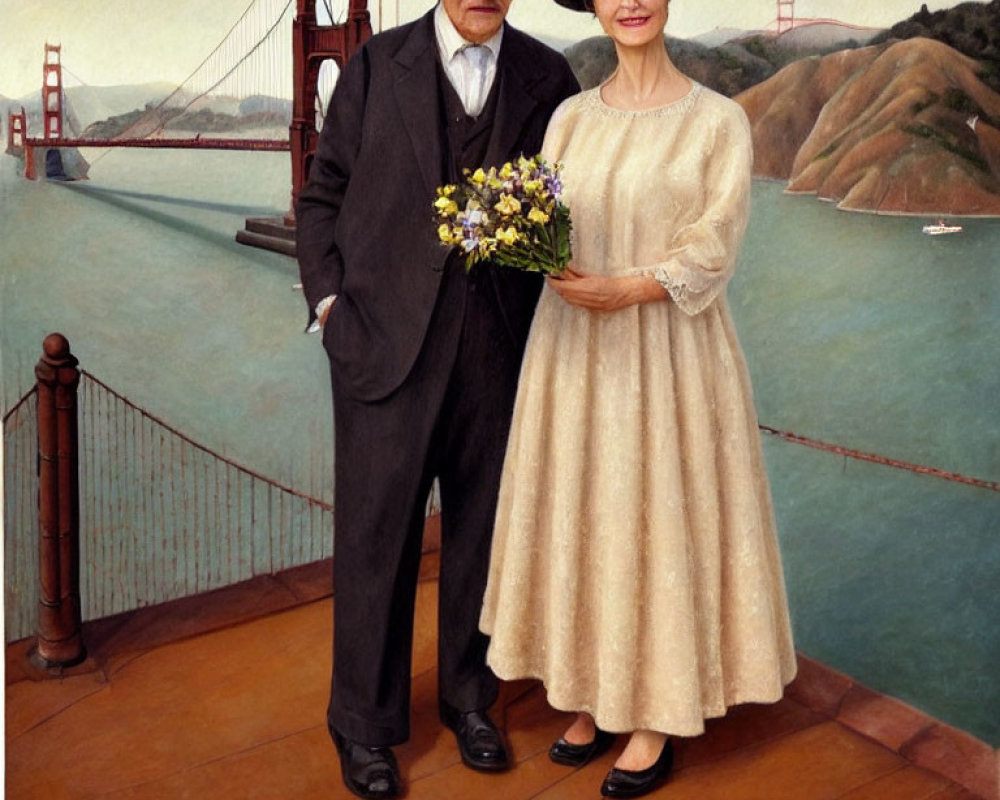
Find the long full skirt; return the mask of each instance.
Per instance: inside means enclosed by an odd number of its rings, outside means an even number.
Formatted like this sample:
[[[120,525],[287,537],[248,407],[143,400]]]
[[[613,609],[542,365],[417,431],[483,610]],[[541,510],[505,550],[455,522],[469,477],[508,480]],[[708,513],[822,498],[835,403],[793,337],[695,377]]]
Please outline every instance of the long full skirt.
[[[480,625],[492,638],[487,662],[502,679],[540,678],[554,708],[593,713],[600,728],[619,732],[648,729],[679,735],[698,735],[705,721],[742,702],[775,702],[795,673],[795,659],[773,514],[748,375],[724,296],[699,315],[684,314],[671,302],[651,303],[612,313],[593,313],[570,306],[545,287],[525,356],[501,485],[488,586]]]

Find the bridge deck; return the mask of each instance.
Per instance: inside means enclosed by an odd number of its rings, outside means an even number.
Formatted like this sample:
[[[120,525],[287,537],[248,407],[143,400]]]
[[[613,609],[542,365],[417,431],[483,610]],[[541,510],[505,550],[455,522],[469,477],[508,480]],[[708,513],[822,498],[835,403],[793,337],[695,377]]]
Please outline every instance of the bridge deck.
[[[21,800],[88,797],[162,799],[182,797],[311,798],[352,798],[342,784],[323,716],[329,682],[331,605],[328,562],[213,593],[89,625],[87,635],[92,658],[59,681],[33,682],[23,667],[24,643],[9,646],[7,654],[7,791]],[[673,779],[651,797],[655,800],[975,800],[980,797],[939,774],[912,764],[893,751],[810,706],[817,689],[806,672],[778,705],[735,708],[726,718],[710,722],[706,735],[678,742],[678,765]],[[506,683],[495,713],[506,727],[517,766],[499,776],[474,773],[460,764],[452,736],[436,720],[436,553],[426,554],[418,598],[413,670],[413,739],[397,750],[410,798],[454,798],[568,800],[598,796],[598,785],[623,745],[578,772],[551,763],[545,754],[550,743],[563,730],[570,715],[550,710],[539,687],[531,682]]]
[[[270,151],[290,151],[290,143],[286,140],[277,140],[199,137],[195,138],[167,138],[99,140],[84,138],[61,138],[49,139],[30,137],[24,141],[28,147],[44,148],[76,147],[113,148],[121,147],[128,148],[233,150]]]

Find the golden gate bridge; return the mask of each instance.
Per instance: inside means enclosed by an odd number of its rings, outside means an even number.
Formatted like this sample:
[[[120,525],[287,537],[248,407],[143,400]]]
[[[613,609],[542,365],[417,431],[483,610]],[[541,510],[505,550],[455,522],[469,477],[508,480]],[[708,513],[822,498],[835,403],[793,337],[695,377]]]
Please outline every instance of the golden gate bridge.
[[[292,160],[292,206],[305,180],[322,121],[320,74],[331,61],[339,69],[372,33],[366,0],[346,0],[346,7],[335,10],[328,0],[321,0],[317,15],[317,0],[253,0],[217,46],[178,87],[158,103],[150,104],[114,136],[85,135],[68,124],[61,46],[46,44],[42,70],[41,135],[32,135],[25,107],[8,115],[8,152],[24,157],[24,177],[37,179],[40,155],[66,148],[168,148],[291,152]],[[235,110],[256,98],[265,110],[272,99],[286,98],[291,94],[291,119],[287,135],[276,138],[228,135],[196,130],[198,117],[211,120],[217,107]]]
[[[868,26],[848,23],[834,18],[818,17],[805,17],[796,14],[795,5],[797,0],[776,0],[777,14],[771,24],[777,36],[795,29],[819,25],[833,25],[858,31],[873,31],[877,29]]]
[[[61,46],[46,44],[43,66],[42,107],[43,134],[31,136],[25,109],[9,115],[7,151],[24,156],[24,175],[31,180],[37,178],[36,152],[85,147],[116,148],[168,148],[291,152],[292,169],[292,207],[305,180],[322,121],[321,72],[333,72],[324,65],[331,61],[339,68],[372,33],[367,0],[346,0],[346,7],[335,11],[328,0],[321,0],[317,15],[317,0],[253,0],[219,44],[183,82],[163,100],[148,107],[117,134],[107,137],[67,133]],[[210,131],[181,130],[184,122],[227,102],[235,109],[248,98],[287,98],[290,78],[292,93],[292,117],[287,138],[212,135]],[[795,14],[795,0],[776,0],[775,28],[777,36],[799,26],[834,20],[799,19]],[[380,24],[385,22],[379,0]],[[290,211],[285,223],[292,223]]]

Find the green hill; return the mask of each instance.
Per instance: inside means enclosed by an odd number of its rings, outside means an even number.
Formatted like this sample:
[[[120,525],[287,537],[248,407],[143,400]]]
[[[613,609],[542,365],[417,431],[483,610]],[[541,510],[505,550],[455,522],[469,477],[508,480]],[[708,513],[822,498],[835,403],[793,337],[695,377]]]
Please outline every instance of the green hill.
[[[966,55],[983,63],[983,71],[977,76],[995,91],[1000,91],[1000,0],[993,0],[989,3],[975,2],[965,2],[944,10],[930,12],[925,3],[918,12],[908,19],[898,23],[875,39],[873,43],[897,39],[905,40],[920,37],[937,40]]]

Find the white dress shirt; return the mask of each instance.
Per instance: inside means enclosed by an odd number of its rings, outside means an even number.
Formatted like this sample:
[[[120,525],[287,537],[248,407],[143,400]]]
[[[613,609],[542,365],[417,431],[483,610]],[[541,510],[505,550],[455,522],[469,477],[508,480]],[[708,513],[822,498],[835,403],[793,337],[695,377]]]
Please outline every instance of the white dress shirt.
[[[480,113],[494,82],[503,32],[503,26],[489,39],[477,47],[463,38],[447,15],[442,3],[438,3],[434,13],[435,30],[441,63],[451,84],[460,98],[467,113],[475,117]]]

